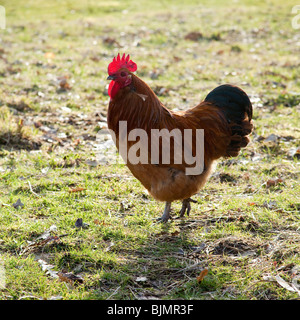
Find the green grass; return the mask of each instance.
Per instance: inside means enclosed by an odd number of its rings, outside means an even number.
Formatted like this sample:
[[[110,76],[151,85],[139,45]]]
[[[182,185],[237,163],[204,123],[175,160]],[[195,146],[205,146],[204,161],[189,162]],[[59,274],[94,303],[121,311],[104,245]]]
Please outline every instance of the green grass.
[[[299,146],[299,45],[299,31],[291,28],[293,1],[246,1],[234,3],[227,1],[138,1],[11,1],[0,2],[6,9],[6,30],[0,30],[0,260],[5,265],[6,287],[0,290],[0,299],[135,299],[156,297],[161,299],[296,299],[299,295],[282,287],[274,278],[278,275],[291,285],[299,275],[299,226],[299,160],[291,155],[291,150]],[[161,215],[164,205],[152,199],[124,165],[90,165],[96,158],[96,135],[106,114],[109,99],[106,93],[107,65],[118,52],[128,52],[139,67],[137,73],[157,92],[161,92],[161,100],[170,108],[184,109],[194,106],[212,89],[222,83],[232,83],[240,86],[249,94],[254,106],[254,131],[250,145],[235,159],[221,160],[209,182],[195,198],[199,203],[193,204],[191,215],[183,220],[174,220],[166,224],[156,224],[153,219]],[[84,278],[82,283],[61,281],[43,270],[39,259],[50,265],[55,272],[70,273]],[[203,36],[196,41],[184,39],[191,32],[200,32]],[[48,235],[57,237],[43,244],[40,237],[54,225]],[[205,267],[209,272],[200,284],[196,278]],[[174,217],[180,209],[180,203],[176,202],[172,206]],[[25,205],[17,210],[12,206],[19,199]],[[74,224],[81,217],[85,226],[79,229]],[[266,139],[272,134],[279,136],[274,141]],[[63,89],[62,79],[71,87]]]

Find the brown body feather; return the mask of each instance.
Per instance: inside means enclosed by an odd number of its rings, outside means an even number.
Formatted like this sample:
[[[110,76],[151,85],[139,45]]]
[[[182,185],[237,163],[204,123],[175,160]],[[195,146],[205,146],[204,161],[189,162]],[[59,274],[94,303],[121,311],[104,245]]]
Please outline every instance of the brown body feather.
[[[251,120],[246,113],[238,126],[242,128],[238,134],[233,134],[232,128],[238,124],[234,122],[229,123],[227,118],[223,111],[212,102],[204,101],[195,107],[186,111],[177,112],[173,112],[164,107],[150,87],[133,73],[131,85],[120,89],[114,98],[110,102],[108,112],[108,127],[114,131],[117,139],[116,144],[119,149],[119,139],[127,138],[119,136],[119,121],[127,121],[128,133],[133,129],[140,128],[145,130],[148,134],[149,140],[151,136],[151,129],[161,129],[165,128],[171,131],[176,128],[182,131],[185,129],[193,129],[193,153],[195,156],[195,129],[204,129],[204,171],[199,175],[186,175],[185,170],[189,165],[184,162],[181,164],[174,164],[174,144],[171,144],[170,153],[170,164],[166,165],[161,162],[161,157],[158,164],[135,164],[127,163],[128,167],[133,174],[157,200],[165,201],[182,200],[188,198],[199,191],[205,184],[212,170],[213,162],[217,159],[223,156],[225,157],[237,155],[241,147],[247,146],[248,140],[247,135],[252,131],[252,125]],[[127,141],[128,149],[136,142]],[[149,160],[150,158],[150,142],[149,145]]]

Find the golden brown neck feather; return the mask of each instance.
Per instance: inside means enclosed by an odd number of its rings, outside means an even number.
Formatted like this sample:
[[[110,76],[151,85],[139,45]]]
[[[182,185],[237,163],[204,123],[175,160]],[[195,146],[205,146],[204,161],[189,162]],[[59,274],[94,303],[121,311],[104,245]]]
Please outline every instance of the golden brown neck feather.
[[[108,125],[110,129],[117,131],[118,123],[120,121],[127,121],[127,125],[128,131],[137,128],[141,128],[147,131],[153,128],[161,129],[162,128],[169,127],[174,120],[170,111],[164,107],[158,98],[149,86],[139,78],[132,73],[132,84],[119,90],[114,99],[110,101],[108,112]]]

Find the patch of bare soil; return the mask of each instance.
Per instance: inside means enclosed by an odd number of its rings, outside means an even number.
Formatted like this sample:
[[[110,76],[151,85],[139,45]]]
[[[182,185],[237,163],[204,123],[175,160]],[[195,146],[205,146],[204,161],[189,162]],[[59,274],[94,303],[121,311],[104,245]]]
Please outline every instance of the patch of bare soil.
[[[227,238],[223,238],[218,241],[215,245],[212,251],[213,254],[220,255],[235,255],[233,256],[242,255],[247,255],[251,253],[255,254],[258,248],[258,244],[249,239],[245,239],[233,237],[229,237]]]

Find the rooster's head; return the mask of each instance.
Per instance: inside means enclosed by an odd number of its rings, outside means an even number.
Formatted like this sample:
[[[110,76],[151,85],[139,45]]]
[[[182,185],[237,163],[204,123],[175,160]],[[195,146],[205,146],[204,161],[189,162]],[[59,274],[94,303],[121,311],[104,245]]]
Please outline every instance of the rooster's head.
[[[112,80],[109,85],[108,92],[109,96],[110,96],[112,100],[119,90],[120,89],[125,87],[131,84],[132,80],[132,77],[131,72],[137,71],[137,67],[136,63],[131,60],[129,54],[126,57],[125,52],[121,58],[119,53],[117,57],[114,57],[113,61],[109,64],[108,68],[108,72],[109,76],[108,76],[107,80]]]

